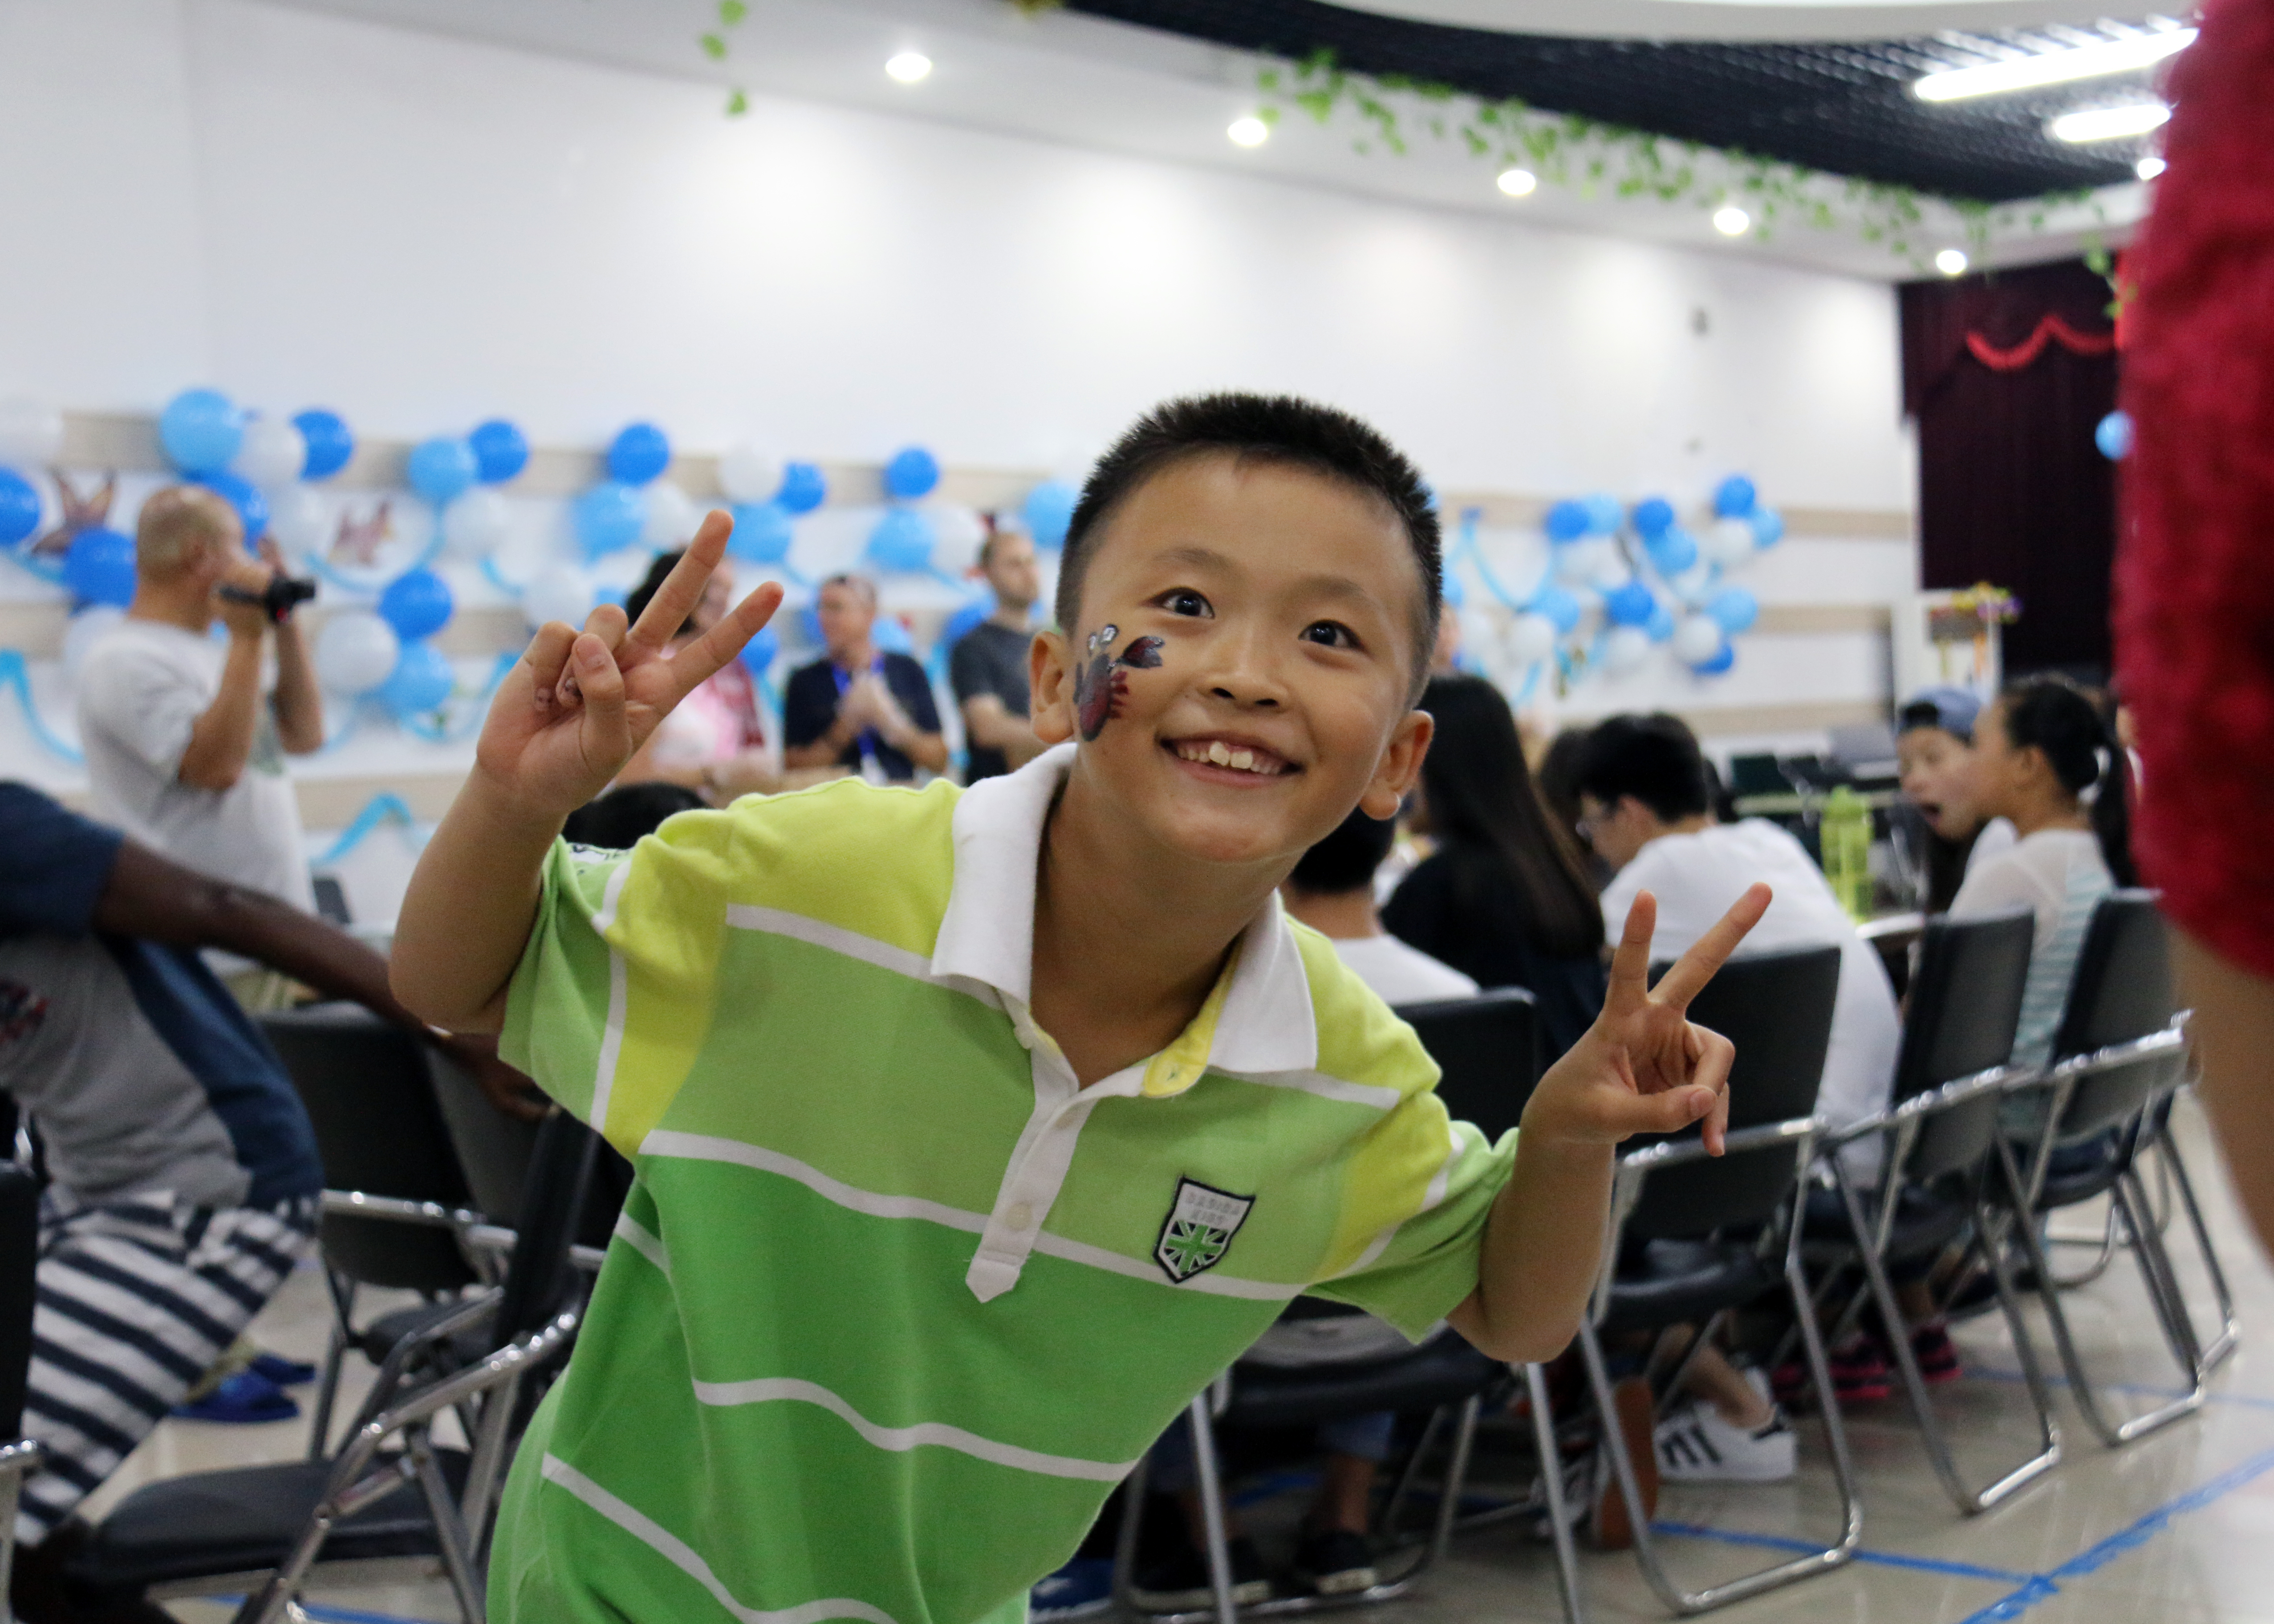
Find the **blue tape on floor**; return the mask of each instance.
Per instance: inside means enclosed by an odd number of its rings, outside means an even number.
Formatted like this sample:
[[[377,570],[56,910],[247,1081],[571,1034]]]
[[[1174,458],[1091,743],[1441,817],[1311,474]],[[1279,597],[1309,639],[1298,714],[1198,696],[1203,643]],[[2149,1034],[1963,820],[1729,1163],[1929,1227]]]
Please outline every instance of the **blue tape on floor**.
[[[1856,1562],[1904,1568],[2007,1584],[2022,1584],[2033,1576],[2021,1572],[1899,1553],[1859,1549],[1852,1559]],[[1816,1543],[1788,1537],[1728,1530],[1700,1525],[1659,1521],[1652,1522],[1653,1530],[1662,1535],[1696,1538],[1809,1554],[1824,1548]]]
[[[2188,1390],[2141,1384],[2098,1383],[2096,1390],[2166,1401],[2187,1397]],[[2205,1402],[2261,1409],[2274,1410],[2274,1397],[2237,1393],[2208,1392]],[[2022,1384],[2027,1380],[2021,1370],[1968,1366],[1967,1374],[2001,1383]],[[2067,1377],[2049,1374],[2044,1379],[2049,1387],[2064,1387],[2069,1386]]]
[[[303,1611],[314,1624],[432,1624],[429,1620],[414,1620],[405,1616],[303,1602]],[[242,1606],[245,1598],[237,1596],[216,1596],[199,1598],[232,1608]]]

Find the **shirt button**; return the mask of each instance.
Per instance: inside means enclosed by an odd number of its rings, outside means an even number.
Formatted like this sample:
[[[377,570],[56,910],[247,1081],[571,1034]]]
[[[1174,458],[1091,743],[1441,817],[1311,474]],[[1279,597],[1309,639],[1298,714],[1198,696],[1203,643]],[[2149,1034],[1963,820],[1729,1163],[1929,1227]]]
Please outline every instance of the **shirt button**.
[[[1011,1206],[1005,1214],[1005,1223],[1013,1229],[1018,1231],[1025,1231],[1032,1226],[1034,1214],[1031,1206],[1028,1202],[1020,1201]]]

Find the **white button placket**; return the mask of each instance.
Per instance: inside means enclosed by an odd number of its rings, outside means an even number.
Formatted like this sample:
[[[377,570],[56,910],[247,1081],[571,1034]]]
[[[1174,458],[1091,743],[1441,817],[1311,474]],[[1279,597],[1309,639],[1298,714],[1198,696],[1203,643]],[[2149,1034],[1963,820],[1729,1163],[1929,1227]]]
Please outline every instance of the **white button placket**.
[[[1020,1041],[1028,1051],[1035,1104],[1012,1155],[976,1251],[967,1272],[967,1285],[980,1301],[987,1302],[1012,1289],[1017,1282],[1069,1171],[1082,1126],[1099,1098],[1135,1095],[1142,1082],[1143,1066],[1127,1068],[1084,1091],[1055,1041],[1034,1024],[1028,1008],[1007,996],[1002,1000]]]

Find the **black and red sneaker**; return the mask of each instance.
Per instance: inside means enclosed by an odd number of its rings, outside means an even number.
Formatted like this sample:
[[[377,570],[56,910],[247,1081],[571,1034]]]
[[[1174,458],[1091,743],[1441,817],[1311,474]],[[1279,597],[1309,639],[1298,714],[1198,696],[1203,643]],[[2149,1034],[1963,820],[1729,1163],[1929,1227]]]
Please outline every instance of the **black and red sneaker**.
[[[1943,1322],[1938,1320],[1915,1327],[1911,1333],[1911,1350],[1924,1380],[1931,1386],[1958,1380],[1962,1373],[1959,1357]]]

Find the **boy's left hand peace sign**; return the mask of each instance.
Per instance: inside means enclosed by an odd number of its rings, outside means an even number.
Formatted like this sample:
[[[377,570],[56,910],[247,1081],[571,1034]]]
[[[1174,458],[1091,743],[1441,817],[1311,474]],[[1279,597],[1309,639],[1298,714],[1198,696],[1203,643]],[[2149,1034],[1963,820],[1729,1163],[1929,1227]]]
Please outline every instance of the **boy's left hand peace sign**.
[[[1772,898],[1769,886],[1757,883],[1670,968],[1655,990],[1647,986],[1650,946],[1655,922],[1655,898],[1647,891],[1638,894],[1611,966],[1606,1003],[1594,1026],[1544,1076],[1525,1112],[1525,1129],[1570,1141],[1613,1145],[1638,1132],[1672,1132],[1704,1118],[1703,1139],[1710,1154],[1721,1154],[1728,1113],[1727,1083],[1735,1050],[1728,1039],[1687,1020],[1687,1006],[1761,918]]]

